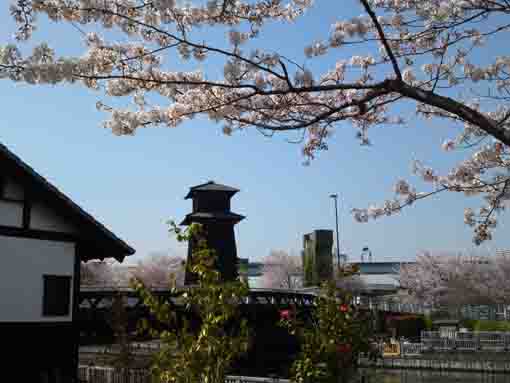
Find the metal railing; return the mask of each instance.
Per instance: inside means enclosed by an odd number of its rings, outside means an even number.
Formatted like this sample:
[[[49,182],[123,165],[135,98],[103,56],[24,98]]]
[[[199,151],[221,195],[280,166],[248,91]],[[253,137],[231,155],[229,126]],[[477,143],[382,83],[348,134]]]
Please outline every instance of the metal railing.
[[[470,352],[497,352],[510,353],[510,332],[487,332],[433,331],[422,331],[420,342],[411,342],[402,340],[397,342],[380,343],[376,346],[382,356],[387,357],[397,356],[404,357],[418,356],[428,352],[447,352],[451,351]]]
[[[151,383],[151,376],[149,370],[145,369],[129,369],[126,371],[119,371],[112,367],[86,366],[80,365],[78,371],[79,381],[85,383]],[[259,377],[237,376],[227,375],[225,378],[225,383],[290,383],[290,381],[286,379],[281,379],[274,377]]]
[[[423,347],[422,343],[401,342],[400,345],[400,355],[404,357],[407,356],[413,356],[420,355],[422,352]]]
[[[503,304],[483,305],[465,305],[456,308],[399,302],[397,298],[367,296],[363,295],[354,298],[353,303],[367,309],[388,312],[429,315],[434,312],[443,311],[452,313],[455,317],[467,319],[484,320],[510,320],[510,305]],[[319,295],[319,290],[314,286],[313,288],[291,289],[250,288],[250,293],[242,303],[249,304],[259,303],[266,304],[286,304],[291,302],[303,305],[310,305],[315,296]],[[111,285],[92,285],[80,287],[80,306],[86,308],[90,306],[89,298],[102,299],[102,306],[110,306],[112,297],[120,293],[132,299],[139,296],[132,288],[126,285],[119,286]],[[150,288],[156,294],[171,296],[171,300],[178,304],[178,294],[194,287],[188,286],[179,287],[177,292],[171,292],[168,287],[161,286]],[[135,299],[133,304],[139,301]]]
[[[433,309],[431,307],[418,304],[398,303],[400,302],[389,301],[379,300],[381,299],[360,298],[360,306],[372,310],[391,312],[405,313],[414,314],[422,314],[429,315]]]
[[[397,312],[413,314],[422,314],[429,315],[434,312],[452,312],[453,315],[460,318],[478,320],[510,320],[510,306],[504,304],[482,305],[464,305],[455,309],[451,307],[426,305],[422,304],[415,304],[398,302],[395,298],[379,297],[361,296],[359,300],[361,306],[371,309],[389,312]]]
[[[114,355],[119,353],[121,347],[117,344],[110,344],[108,345],[98,345],[80,346],[79,351],[82,353],[105,354],[110,354]],[[134,342],[129,344],[129,351],[135,354],[151,354],[161,349],[161,342]]]
[[[89,366],[79,366],[78,371],[78,378],[80,383],[151,383],[152,378],[148,369],[129,369],[125,371],[120,371],[111,367]]]
[[[275,377],[259,377],[237,376],[232,376],[230,375],[225,377],[225,383],[281,383],[290,383],[290,380],[286,379],[282,379]]]
[[[460,351],[483,352],[510,352],[510,332],[465,332],[451,331],[447,332],[441,331],[423,331],[421,337],[421,343],[400,342],[401,355],[404,356],[418,355],[424,352],[445,351]]]

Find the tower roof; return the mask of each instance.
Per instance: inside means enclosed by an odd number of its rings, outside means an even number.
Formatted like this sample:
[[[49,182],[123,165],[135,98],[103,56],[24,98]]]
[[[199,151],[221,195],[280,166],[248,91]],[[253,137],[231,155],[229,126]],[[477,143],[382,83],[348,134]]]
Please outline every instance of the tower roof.
[[[187,214],[183,221],[179,225],[190,225],[192,222],[203,223],[214,221],[217,222],[228,222],[237,223],[245,218],[245,216],[230,212],[197,212],[193,213]]]
[[[185,197],[185,199],[193,198],[195,192],[214,191],[219,192],[223,192],[231,196],[232,196],[240,190],[229,186],[217,183],[211,180],[209,182],[191,187],[188,193]]]

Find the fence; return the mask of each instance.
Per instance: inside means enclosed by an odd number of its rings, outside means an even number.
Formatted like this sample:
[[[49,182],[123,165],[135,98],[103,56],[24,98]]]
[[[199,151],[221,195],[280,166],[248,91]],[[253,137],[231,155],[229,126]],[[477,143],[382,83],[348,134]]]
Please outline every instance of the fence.
[[[133,369],[127,370],[125,374],[111,367],[87,366],[79,366],[79,381],[85,383],[151,383],[151,378],[150,373],[147,369],[141,370],[137,370]],[[225,383],[290,383],[290,381],[285,379],[241,376],[226,376]]]
[[[423,352],[446,351],[497,352],[510,352],[510,332],[462,332],[452,331],[448,332],[430,331],[423,331],[421,335],[421,343],[400,342],[400,356],[413,356],[422,354]],[[384,356],[391,356],[394,354],[384,346]]]
[[[401,302],[396,298],[376,297],[365,294],[355,298],[354,303],[368,309],[389,312],[398,312],[412,314],[422,314],[429,315],[433,312],[450,312],[456,317],[467,319],[484,320],[510,320],[510,305],[502,304],[480,305],[465,305],[458,307],[435,307],[428,305]],[[306,306],[311,305],[313,299],[319,292],[318,287],[298,289],[280,289],[250,288],[250,294],[242,303],[283,304],[291,302]],[[90,285],[90,286],[83,285],[80,289],[80,308],[85,309],[90,308],[92,302],[91,298],[101,298],[93,307],[109,307],[113,296],[118,293],[122,293],[128,297],[128,305],[133,306],[139,302],[139,297],[131,287],[127,286]],[[177,295],[170,292],[167,287],[160,286],[151,288],[154,293],[172,296],[171,301],[177,302]],[[191,286],[178,288],[183,292],[193,287]]]
[[[459,332],[441,333],[437,331],[422,331],[421,340],[425,350],[448,350],[471,351],[510,351],[510,332]]]
[[[362,296],[359,300],[360,306],[371,310],[375,310],[389,312],[399,312],[413,314],[422,314],[429,315],[433,311],[430,306],[426,306],[419,304],[415,304],[403,303],[377,298]]]
[[[468,305],[464,306],[459,309],[459,316],[466,319],[483,320],[510,320],[510,306],[501,304],[495,305]]]
[[[87,383],[151,383],[151,379],[150,372],[146,369],[129,369],[124,372],[115,369],[111,367],[87,366],[79,366],[78,375],[80,382]]]
[[[403,356],[414,356],[419,355],[422,353],[423,349],[423,345],[422,343],[418,343],[402,342],[400,345],[400,355]]]
[[[429,305],[402,303],[395,299],[390,300],[384,297],[378,297],[362,296],[359,300],[360,305],[369,309],[390,312],[399,312],[413,314],[420,314],[429,315],[434,312],[450,312],[454,317],[477,320],[496,320],[501,321],[506,320],[510,320],[510,306],[504,304],[482,305],[465,305],[455,308],[443,306],[438,306],[434,307]]]
[[[236,376],[227,376],[225,380],[225,383],[277,383],[275,382],[282,383],[290,383],[290,380],[284,379],[280,379],[276,377],[271,377],[267,378],[263,377],[258,377]]]
[[[129,344],[129,349],[131,353],[138,354],[152,354],[155,352],[160,350],[161,346],[161,342],[133,342]],[[118,354],[120,350],[120,346],[117,344],[112,344],[108,345],[100,346],[95,345],[91,346],[80,346],[80,352],[83,353],[108,354]]]

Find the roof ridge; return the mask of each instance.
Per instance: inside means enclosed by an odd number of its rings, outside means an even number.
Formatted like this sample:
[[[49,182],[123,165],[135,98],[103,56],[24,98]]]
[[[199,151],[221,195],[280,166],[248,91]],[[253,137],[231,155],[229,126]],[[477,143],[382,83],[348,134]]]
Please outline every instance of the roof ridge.
[[[207,191],[219,191],[229,193],[233,196],[235,194],[241,190],[224,184],[217,183],[211,180],[208,182],[193,186],[190,187],[188,192],[184,198],[184,199],[188,199],[192,197],[194,192]]]
[[[237,188],[223,184],[210,180],[210,181],[197,185],[190,187],[191,190],[195,189],[208,185],[215,185],[225,187],[231,189],[238,190]]]
[[[124,247],[128,254],[134,254],[136,251],[123,240],[117,236],[110,230],[70,198],[66,195],[29,165],[13,152],[4,144],[0,143],[0,153],[2,153],[9,159],[26,172],[40,184],[49,191],[54,193],[58,198],[69,205],[73,209],[75,213],[83,217],[87,221],[94,225],[98,229],[113,240],[120,243],[122,247]]]

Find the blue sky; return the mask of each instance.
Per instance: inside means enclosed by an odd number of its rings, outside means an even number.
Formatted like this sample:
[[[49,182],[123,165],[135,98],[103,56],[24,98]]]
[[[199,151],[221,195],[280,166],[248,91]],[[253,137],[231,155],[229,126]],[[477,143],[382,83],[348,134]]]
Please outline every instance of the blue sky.
[[[360,207],[392,197],[392,186],[399,177],[413,178],[410,169],[411,159],[416,158],[443,169],[460,157],[440,151],[440,144],[455,133],[444,123],[425,123],[413,117],[413,109],[402,109],[402,113],[411,117],[409,126],[375,129],[371,135],[374,146],[361,148],[350,125],[340,126],[329,143],[329,151],[323,152],[308,167],[302,166],[301,146],[287,143],[284,135],[269,139],[249,130],[226,137],[221,132],[221,126],[199,118],[175,128],[148,128],[131,137],[116,137],[100,126],[105,115],[95,110],[95,103],[102,95],[77,86],[37,87],[0,81],[1,112],[0,119],[0,140],[74,200],[137,250],[133,262],[151,253],[166,251],[176,255],[184,255],[184,248],[168,235],[165,221],[171,218],[179,220],[191,210],[191,202],[183,199],[190,186],[213,180],[242,189],[232,200],[233,211],[248,216],[236,228],[238,255],[255,260],[267,255],[272,248],[297,252],[302,248],[302,235],[315,229],[334,229],[335,216],[330,193],[340,193],[340,247],[353,260],[358,260],[363,246],[369,246],[376,260],[412,259],[420,250],[472,250],[472,230],[462,222],[464,207],[477,207],[476,201],[455,195],[444,195],[418,204],[399,215],[364,224],[355,223],[349,213],[350,208]],[[324,1],[294,26],[270,25],[260,37],[261,44],[304,62],[302,51],[305,43],[326,36],[330,25],[337,19],[358,14],[361,10],[355,1],[345,3],[353,6],[341,7],[343,14],[331,12],[327,5],[334,2]],[[83,49],[78,31],[68,27],[43,23],[34,41],[47,40],[65,53],[80,53]],[[502,217],[493,241],[483,246],[483,250],[510,247],[509,217]],[[4,43],[11,41],[15,27],[9,16],[7,4],[0,7],[0,34]],[[223,38],[223,30],[211,34],[213,40]],[[221,67],[212,67],[212,71],[222,72]]]

